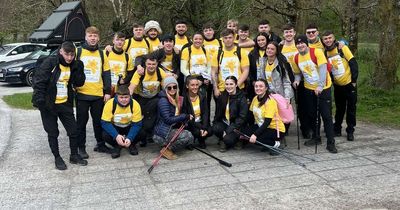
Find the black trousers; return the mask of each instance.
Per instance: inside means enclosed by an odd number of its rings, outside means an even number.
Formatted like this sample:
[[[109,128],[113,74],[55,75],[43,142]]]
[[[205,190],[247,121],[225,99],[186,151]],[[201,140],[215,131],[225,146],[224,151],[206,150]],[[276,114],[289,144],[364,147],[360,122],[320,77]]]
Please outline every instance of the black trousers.
[[[239,136],[238,134],[234,132],[226,133],[226,134],[224,138],[223,136],[224,131],[228,128],[228,125],[223,122],[214,122],[212,129],[213,129],[213,133],[221,140],[223,141],[228,148],[231,147],[233,147],[239,140]]]
[[[78,144],[79,148],[85,148],[86,146],[86,127],[89,117],[89,111],[92,118],[92,122],[94,131],[94,135],[97,142],[97,145],[101,145],[105,143],[102,139],[101,117],[104,105],[103,98],[102,98],[95,100],[91,101],[85,100],[76,100],[77,122],[79,134],[79,142]]]
[[[285,133],[281,132],[279,133],[280,137],[278,138],[277,134],[277,130],[269,128],[268,128],[259,136],[257,136],[257,141],[268,145],[273,146],[275,145],[275,141],[279,141],[283,138],[284,134]],[[254,125],[249,126],[244,129],[243,128],[243,133],[244,133],[250,137],[251,135],[255,133],[255,131],[260,127],[256,124],[252,124]]]
[[[354,128],[356,125],[356,113],[357,93],[357,89],[350,82],[349,84],[344,86],[334,85],[334,95],[336,108],[334,128],[335,131],[340,132],[342,127],[341,125],[343,121],[345,113],[346,113],[346,121],[347,125],[346,132],[348,133],[352,133],[354,132]]]
[[[208,128],[206,130],[208,134],[205,136],[204,137],[202,136],[201,135],[200,123],[198,122],[193,123],[195,124],[189,124],[187,128],[187,130],[191,132],[194,138],[198,140],[199,142],[204,141],[209,137],[212,136],[212,130],[211,126]]]
[[[55,110],[50,110],[44,109],[40,110],[42,122],[44,129],[48,135],[48,140],[51,151],[55,157],[60,156],[59,151],[59,147],[58,140],[59,132],[57,120],[59,118],[67,132],[69,139],[70,149],[72,155],[77,154],[78,142],[78,134],[76,121],[74,115],[72,105],[62,104],[55,104]]]
[[[141,110],[143,117],[143,121],[142,119],[143,124],[142,128],[139,131],[136,138],[137,139],[141,141],[145,142],[147,138],[153,137],[153,133],[154,127],[156,123],[157,118],[158,102],[158,97],[156,96],[152,98],[145,98],[135,94],[133,97],[139,104],[141,108]]]
[[[333,123],[331,111],[332,107],[331,94],[331,87],[322,91],[318,97],[316,96],[314,90],[305,89],[305,104],[307,108],[307,117],[306,123],[311,126],[312,134],[313,132],[313,137],[319,137],[320,131],[320,125],[321,125],[319,116],[317,116],[317,111],[318,111],[323,121],[328,144],[335,144],[334,136]],[[317,120],[319,126],[317,129],[317,125]],[[317,108],[317,103],[319,105]]]
[[[110,135],[105,131],[103,129],[102,134],[102,139],[107,143],[114,147],[117,147],[118,145],[117,141]],[[118,134],[122,135],[126,135],[128,134],[131,127],[132,126],[123,127],[125,128],[119,127],[114,125],[114,128],[117,130]],[[131,140],[132,142],[130,143],[134,144],[137,142],[133,140]],[[136,137],[135,139],[137,139]]]
[[[211,112],[211,100],[213,96],[213,85],[211,84],[211,80],[210,83],[207,85],[203,83],[200,88],[200,90],[201,94],[205,95],[207,98],[208,115],[211,116],[210,114]]]
[[[297,114],[299,119],[300,125],[300,129],[303,135],[309,133],[311,129],[311,127],[308,123],[307,116],[307,108],[306,104],[305,91],[304,83],[302,80],[295,91],[294,89],[297,105]]]

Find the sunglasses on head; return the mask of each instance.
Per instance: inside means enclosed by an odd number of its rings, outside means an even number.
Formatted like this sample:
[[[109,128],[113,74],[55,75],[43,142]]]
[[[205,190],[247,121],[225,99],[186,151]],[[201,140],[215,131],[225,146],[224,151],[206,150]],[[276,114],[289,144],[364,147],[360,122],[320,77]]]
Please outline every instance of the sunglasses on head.
[[[174,86],[169,86],[168,85],[167,90],[172,90],[172,89],[176,90],[177,89],[177,85],[172,85]]]
[[[308,31],[305,33],[310,34],[314,34],[318,31],[314,30],[316,31]]]

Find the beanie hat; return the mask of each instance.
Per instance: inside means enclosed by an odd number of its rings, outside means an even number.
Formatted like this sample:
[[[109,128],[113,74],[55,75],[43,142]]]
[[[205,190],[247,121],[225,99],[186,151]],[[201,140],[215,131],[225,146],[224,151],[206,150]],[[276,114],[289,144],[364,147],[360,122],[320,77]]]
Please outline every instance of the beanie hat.
[[[172,84],[176,84],[178,87],[178,83],[174,76],[169,76],[165,78],[163,82],[163,89],[165,90],[168,85]]]
[[[153,20],[151,20],[149,21],[145,24],[144,30],[145,34],[147,34],[149,30],[153,28],[157,30],[160,35],[162,32],[162,31],[158,22]]]
[[[163,44],[165,41],[175,41],[175,39],[174,35],[170,34],[164,34],[166,35],[162,36],[161,40]]]
[[[303,34],[298,36],[295,38],[295,43],[296,45],[300,43],[305,43],[308,47],[308,40],[306,35]]]

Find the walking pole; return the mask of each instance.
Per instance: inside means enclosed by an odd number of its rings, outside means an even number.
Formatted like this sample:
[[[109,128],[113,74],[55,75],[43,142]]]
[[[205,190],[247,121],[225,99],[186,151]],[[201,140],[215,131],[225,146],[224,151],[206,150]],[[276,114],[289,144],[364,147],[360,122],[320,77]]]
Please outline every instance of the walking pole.
[[[208,156],[216,160],[222,165],[229,167],[233,166],[232,165],[232,164],[218,158],[209,153],[206,152],[197,147],[192,147],[195,149]]]
[[[299,103],[298,99],[299,101],[298,94],[298,85],[295,90],[296,104],[296,118],[297,122],[296,126],[297,130],[297,138],[298,146],[298,150],[300,150],[300,141],[299,126]]]
[[[315,147],[315,154],[317,154],[318,140],[320,137],[320,129],[319,120],[320,116],[318,115],[320,115],[319,110],[319,104],[320,102],[319,95],[317,95],[317,99],[316,114],[317,114],[316,119],[316,132]]]

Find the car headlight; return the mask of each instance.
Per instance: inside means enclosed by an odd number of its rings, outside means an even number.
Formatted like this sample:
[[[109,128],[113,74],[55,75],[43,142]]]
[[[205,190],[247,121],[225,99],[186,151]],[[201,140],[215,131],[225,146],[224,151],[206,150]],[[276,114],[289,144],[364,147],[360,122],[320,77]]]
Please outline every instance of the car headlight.
[[[9,68],[8,71],[11,72],[17,72],[22,71],[24,67],[11,67],[13,68]]]

